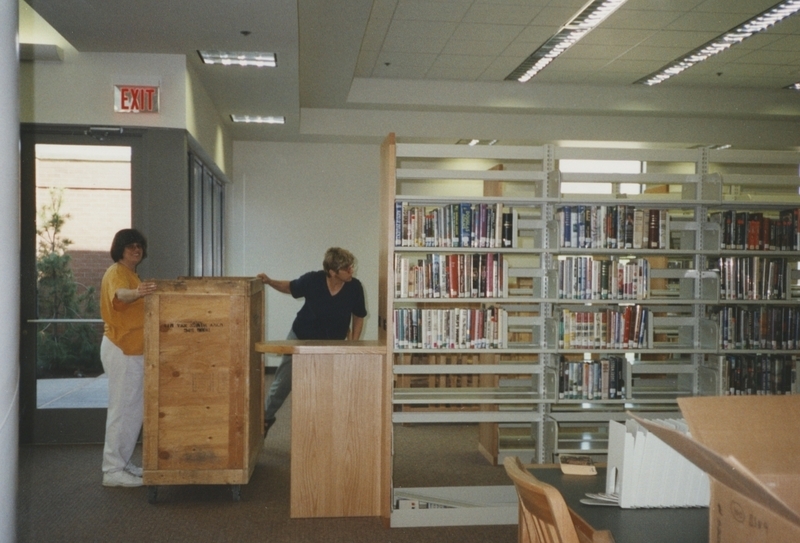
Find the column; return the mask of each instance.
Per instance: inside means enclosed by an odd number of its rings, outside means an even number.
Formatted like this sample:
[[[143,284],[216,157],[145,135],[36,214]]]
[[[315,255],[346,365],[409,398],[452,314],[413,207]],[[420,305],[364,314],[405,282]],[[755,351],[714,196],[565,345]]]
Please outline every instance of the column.
[[[18,53],[17,42],[19,17],[17,0],[0,0],[0,77],[4,83],[0,98],[0,201],[0,261],[0,349],[0,543],[13,543],[16,539],[16,504],[18,453],[19,325],[20,292],[19,275],[20,268],[19,137],[18,64]]]

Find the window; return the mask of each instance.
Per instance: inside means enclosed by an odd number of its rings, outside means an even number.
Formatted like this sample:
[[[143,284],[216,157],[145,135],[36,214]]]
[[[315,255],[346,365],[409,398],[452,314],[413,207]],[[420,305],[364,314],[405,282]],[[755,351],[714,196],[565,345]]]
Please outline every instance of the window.
[[[191,271],[193,276],[223,276],[223,254],[224,182],[198,157],[190,152],[191,228]]]
[[[644,162],[629,160],[595,160],[573,159],[564,159],[559,161],[559,170],[563,172],[578,173],[606,173],[635,174],[644,173]],[[566,182],[561,185],[562,194],[613,194],[612,183],[594,183]],[[619,183],[619,194],[641,194],[641,185],[637,183]]]

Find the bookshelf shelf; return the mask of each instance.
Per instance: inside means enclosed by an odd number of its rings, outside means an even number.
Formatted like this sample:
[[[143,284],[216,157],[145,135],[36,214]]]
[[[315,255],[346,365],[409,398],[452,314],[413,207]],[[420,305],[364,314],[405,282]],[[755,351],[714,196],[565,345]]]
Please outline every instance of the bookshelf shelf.
[[[504,454],[519,454],[535,463],[553,462],[561,452],[606,453],[608,420],[624,420],[628,411],[663,417],[678,416],[676,399],[682,396],[755,392],[754,377],[741,377],[736,368],[763,368],[762,390],[796,391],[794,367],[800,354],[800,315],[791,317],[798,336],[786,342],[787,349],[723,349],[728,312],[749,315],[762,308],[788,316],[800,299],[800,153],[699,149],[630,149],[562,147],[553,145],[472,147],[461,145],[398,144],[391,133],[382,146],[382,212],[379,319],[394,366],[393,423],[479,423],[479,449],[491,463],[501,462]],[[504,316],[489,328],[501,338],[489,348],[453,348],[449,342],[439,342],[446,349],[396,344],[399,316],[417,311],[430,321],[425,331],[442,332],[442,314],[458,310],[501,311]],[[739,289],[740,269],[777,258],[776,273],[767,299],[726,298],[726,288]],[[783,225],[783,235],[768,242],[784,250],[766,250],[756,242],[750,249],[735,246],[733,230],[725,218],[746,210],[754,225]],[[641,173],[576,173],[560,170],[562,159],[640,161]],[[570,365],[592,371],[591,397],[571,397],[562,390],[563,370]],[[624,326],[639,307],[643,317],[621,346],[602,326],[608,315]],[[602,377],[603,359],[614,359],[621,398],[612,398]],[[440,269],[457,258],[478,262],[455,273]],[[572,182],[611,187],[607,195],[571,187]],[[480,282],[487,259],[496,259],[485,267],[494,282],[488,291]],[[470,288],[449,290],[463,273]],[[565,318],[578,316],[573,329],[564,337]],[[638,187],[638,194],[622,194],[630,186]],[[620,284],[627,294],[611,295]],[[618,275],[602,277],[604,267]],[[469,211],[470,230],[463,228]]]

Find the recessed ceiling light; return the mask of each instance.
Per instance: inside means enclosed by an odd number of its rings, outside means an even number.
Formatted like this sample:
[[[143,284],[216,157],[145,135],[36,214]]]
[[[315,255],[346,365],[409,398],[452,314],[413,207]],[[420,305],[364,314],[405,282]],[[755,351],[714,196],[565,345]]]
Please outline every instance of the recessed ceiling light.
[[[581,39],[628,0],[594,0],[589,3],[555,34],[523,61],[506,79],[527,82],[542,70],[557,57]]]
[[[231,115],[231,120],[235,123],[250,123],[273,124],[285,124],[285,116],[259,116],[237,115]]]
[[[261,52],[236,52],[214,51],[197,51],[204,63],[209,64],[235,65],[242,66],[265,67],[275,67],[277,64],[275,53]]]
[[[635,82],[651,86],[658,84],[715,55],[776,24],[786,18],[800,11],[800,0],[788,0],[778,4],[695,49],[663,67],[659,70]]]

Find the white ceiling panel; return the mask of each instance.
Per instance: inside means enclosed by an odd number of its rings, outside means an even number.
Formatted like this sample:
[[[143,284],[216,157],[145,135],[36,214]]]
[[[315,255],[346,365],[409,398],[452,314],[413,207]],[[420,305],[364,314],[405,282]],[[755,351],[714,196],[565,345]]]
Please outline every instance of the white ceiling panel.
[[[586,5],[588,0],[299,0],[191,0],[126,0],[124,8],[110,0],[30,0],[30,5],[76,48],[77,52],[114,52],[184,54],[197,74],[222,119],[231,113],[258,114],[266,112],[287,115],[286,128],[227,126],[234,139],[264,139],[299,138],[301,108],[349,109],[360,106],[348,101],[356,78],[392,83],[392,91],[358,98],[372,108],[430,108],[430,92],[418,92],[418,85],[449,88],[459,82],[458,103],[447,104],[452,92],[436,94],[438,106],[460,111],[488,112],[498,104],[521,103],[537,88],[586,89],[575,102],[581,112],[608,113],[607,104],[596,89],[615,89],[614,115],[640,111],[646,101],[648,110],[660,109],[659,88],[730,93],[718,100],[722,110],[728,102],[737,106],[730,114],[770,115],[757,100],[743,106],[738,94],[754,88],[781,104],[771,109],[800,114],[800,95],[781,89],[800,80],[800,14],[650,89],[635,82],[775,4],[778,0],[630,0],[565,54],[561,55],[525,85],[504,79]],[[202,65],[195,52],[199,49],[274,51],[280,67],[271,71],[232,70]],[[549,104],[540,100],[536,107],[546,110]],[[567,112],[570,107],[559,103],[557,110]],[[563,92],[551,91],[556,100]]]

